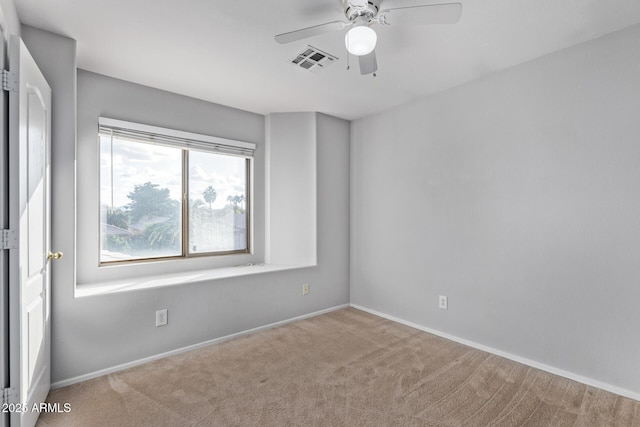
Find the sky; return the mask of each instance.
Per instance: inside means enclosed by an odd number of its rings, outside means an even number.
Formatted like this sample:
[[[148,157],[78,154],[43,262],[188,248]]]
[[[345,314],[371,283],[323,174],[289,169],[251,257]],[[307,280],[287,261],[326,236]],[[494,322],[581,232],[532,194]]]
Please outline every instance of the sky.
[[[112,146],[110,137],[100,135],[100,184],[101,204],[110,206],[113,195],[113,207],[125,207],[130,201],[127,196],[133,190],[135,185],[143,184],[149,181],[161,188],[168,188],[172,199],[181,200],[182,150],[163,146],[114,138]],[[214,187],[218,195],[212,208],[223,208],[227,203],[227,197],[244,193],[246,177],[246,162],[244,158],[206,152],[190,151],[189,156],[190,199],[198,198],[204,201],[202,193],[209,186]],[[113,162],[113,194],[111,190],[111,166]],[[110,157],[113,148],[113,158]]]

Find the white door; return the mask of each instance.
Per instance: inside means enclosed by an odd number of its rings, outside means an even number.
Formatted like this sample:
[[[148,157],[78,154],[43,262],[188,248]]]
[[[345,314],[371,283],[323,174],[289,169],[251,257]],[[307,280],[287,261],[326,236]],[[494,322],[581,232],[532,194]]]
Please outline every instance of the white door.
[[[29,427],[34,426],[40,412],[31,410],[46,399],[50,386],[50,278],[49,274],[50,214],[50,138],[51,90],[22,41],[16,36],[11,36],[9,43],[9,194],[9,226],[17,241],[17,247],[9,252],[9,345],[10,387],[15,389],[14,400],[28,410],[11,413],[10,427]]]

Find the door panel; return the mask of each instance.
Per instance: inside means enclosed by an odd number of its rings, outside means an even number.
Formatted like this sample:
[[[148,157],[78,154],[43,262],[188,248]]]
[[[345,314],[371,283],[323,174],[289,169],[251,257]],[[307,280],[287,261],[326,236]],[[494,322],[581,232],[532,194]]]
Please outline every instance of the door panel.
[[[28,120],[27,139],[28,147],[27,152],[28,184],[28,231],[28,271],[29,277],[35,277],[44,267],[46,259],[44,220],[45,196],[45,168],[46,118],[47,108],[37,88],[27,84],[27,102]]]
[[[32,427],[37,420],[39,412],[30,410],[46,399],[50,386],[50,302],[49,263],[47,257],[50,242],[49,219],[50,205],[49,188],[51,93],[49,86],[22,41],[17,36],[11,36],[9,43],[9,68],[18,81],[16,90],[10,92],[9,103],[9,164],[9,225],[18,235],[19,248],[9,250],[9,313],[10,353],[9,358],[11,387],[17,390],[19,403],[26,405],[29,411],[11,414],[11,427]]]
[[[42,353],[41,350],[45,337],[44,338],[43,319],[44,321],[43,298],[37,297],[27,309],[27,321],[28,325],[27,329],[28,343],[27,355],[28,363],[28,378],[29,383],[32,383],[35,375],[42,372],[41,366],[44,361],[39,359]]]

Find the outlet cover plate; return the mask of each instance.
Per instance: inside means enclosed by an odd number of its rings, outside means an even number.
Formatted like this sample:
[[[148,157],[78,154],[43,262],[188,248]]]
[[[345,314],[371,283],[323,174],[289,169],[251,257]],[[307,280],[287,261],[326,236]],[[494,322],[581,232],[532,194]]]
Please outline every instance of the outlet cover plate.
[[[156,327],[163,326],[167,325],[168,321],[168,311],[167,309],[163,309],[161,310],[157,310],[156,313]]]

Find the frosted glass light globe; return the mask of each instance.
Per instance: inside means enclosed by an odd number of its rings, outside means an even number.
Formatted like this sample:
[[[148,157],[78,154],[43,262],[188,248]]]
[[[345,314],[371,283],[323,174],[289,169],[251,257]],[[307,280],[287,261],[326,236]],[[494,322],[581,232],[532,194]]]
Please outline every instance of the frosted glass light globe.
[[[345,37],[345,42],[348,52],[357,56],[363,56],[372,52],[376,46],[377,36],[374,30],[364,24],[363,26],[354,27],[348,31]]]

